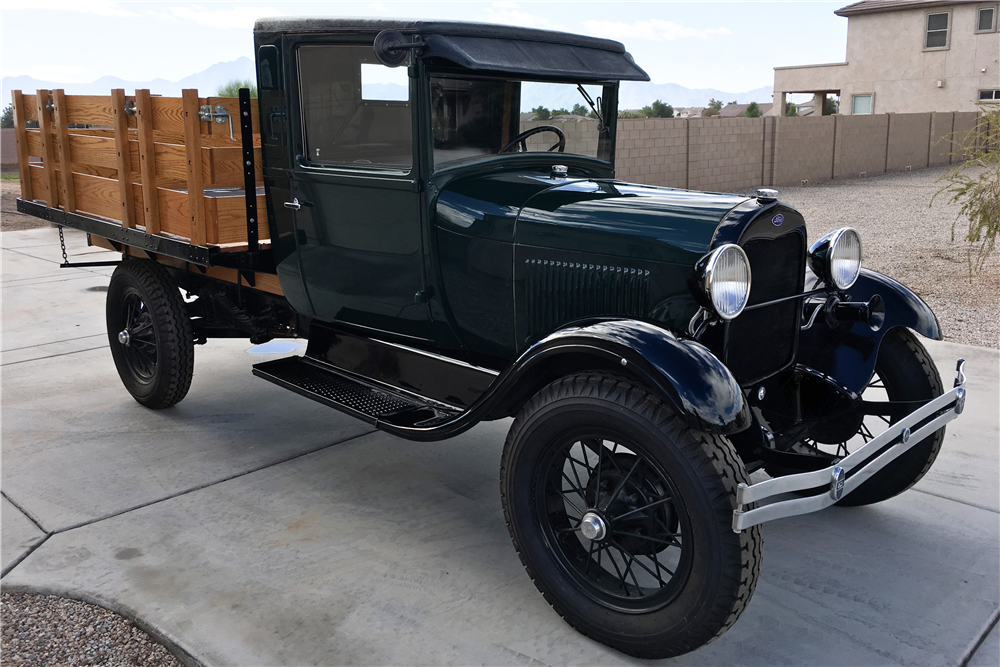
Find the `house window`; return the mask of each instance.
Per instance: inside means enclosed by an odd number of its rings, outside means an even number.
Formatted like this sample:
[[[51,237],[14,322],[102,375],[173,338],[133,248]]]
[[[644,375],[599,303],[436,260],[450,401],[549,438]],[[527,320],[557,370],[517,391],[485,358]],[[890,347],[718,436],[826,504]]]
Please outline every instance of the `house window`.
[[[948,47],[948,32],[950,16],[950,12],[943,12],[939,13],[931,13],[927,14],[925,45],[925,49],[943,49]]]
[[[977,11],[976,33],[993,32],[996,30],[997,22],[997,6],[989,6],[987,7],[979,7]]]
[[[855,115],[864,115],[873,113],[873,94],[865,94],[863,95],[854,95],[853,98],[852,113]]]
[[[995,90],[979,90],[979,102],[1000,102],[1000,88]]]

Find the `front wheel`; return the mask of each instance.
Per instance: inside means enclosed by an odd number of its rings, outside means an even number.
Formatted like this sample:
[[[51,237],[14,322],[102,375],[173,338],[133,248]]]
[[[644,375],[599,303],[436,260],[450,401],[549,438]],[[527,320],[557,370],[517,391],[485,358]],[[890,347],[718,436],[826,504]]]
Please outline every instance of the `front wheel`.
[[[118,266],[112,276],[108,290],[106,313],[109,341],[114,361],[124,386],[138,403],[153,409],[162,409],[178,403],[187,393],[192,382],[194,353],[192,329],[179,290],[163,267],[149,260],[129,259]]]
[[[507,437],[501,471],[501,490],[505,516],[513,543],[529,575],[547,600],[568,623],[587,636],[635,657],[664,658],[692,651],[722,635],[742,613],[754,591],[761,564],[762,536],[760,525],[737,534],[731,528],[737,484],[748,480],[738,455],[726,438],[687,429],[668,406],[640,385],[616,376],[591,372],[564,378],[543,389],[522,408]]]

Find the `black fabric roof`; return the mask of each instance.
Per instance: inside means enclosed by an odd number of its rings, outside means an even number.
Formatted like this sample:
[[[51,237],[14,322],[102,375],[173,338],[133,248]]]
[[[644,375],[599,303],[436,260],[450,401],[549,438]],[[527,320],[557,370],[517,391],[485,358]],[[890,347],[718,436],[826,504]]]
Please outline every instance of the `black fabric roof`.
[[[254,32],[291,34],[346,33],[374,35],[383,30],[395,30],[405,35],[420,34],[427,45],[422,57],[439,57],[473,70],[580,80],[626,80],[649,81],[648,75],[636,65],[621,43],[616,41],[561,32],[483,23],[395,19],[343,18],[259,18]]]

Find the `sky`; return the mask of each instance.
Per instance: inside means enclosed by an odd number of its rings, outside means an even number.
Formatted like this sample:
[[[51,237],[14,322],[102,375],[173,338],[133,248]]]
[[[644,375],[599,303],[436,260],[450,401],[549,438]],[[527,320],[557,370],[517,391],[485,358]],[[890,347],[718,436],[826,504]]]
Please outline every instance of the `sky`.
[[[256,18],[268,16],[367,16],[393,18],[427,18],[492,22],[573,32],[620,40],[655,83],[673,83],[692,88],[712,88],[738,93],[773,84],[773,67],[843,61],[845,56],[847,20],[832,13],[849,2],[628,2],[576,0],[564,2],[454,2],[436,1],[408,2],[282,2],[278,0],[226,2],[113,2],[109,0],[30,0],[20,3],[6,2],[0,10],[0,76],[23,75],[62,83],[89,82],[106,75],[141,81],[163,78],[173,82],[216,63],[253,55],[252,27]]]

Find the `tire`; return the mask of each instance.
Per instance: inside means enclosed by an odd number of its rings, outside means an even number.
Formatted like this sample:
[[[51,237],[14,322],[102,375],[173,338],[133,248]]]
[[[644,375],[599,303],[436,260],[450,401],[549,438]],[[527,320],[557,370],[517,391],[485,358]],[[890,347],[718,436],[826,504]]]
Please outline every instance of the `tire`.
[[[163,409],[174,405],[184,398],[190,387],[193,375],[194,344],[191,326],[180,292],[163,267],[149,260],[129,259],[118,266],[112,276],[108,290],[106,314],[109,340],[113,358],[123,384],[136,401],[150,409]]]
[[[559,615],[582,634],[638,658],[666,658],[690,652],[722,635],[744,611],[754,591],[760,570],[763,538],[760,525],[734,534],[732,524],[737,484],[748,481],[745,470],[731,443],[723,437],[688,429],[662,400],[631,380],[603,373],[584,373],[560,379],[541,390],[520,410],[507,436],[501,464],[501,494],[505,517],[515,549],[533,582]],[[605,537],[588,540],[582,529],[584,512],[600,515]]]
[[[936,367],[926,350],[913,333],[904,328],[894,328],[886,334],[881,344],[876,361],[875,372],[882,380],[889,400],[907,401],[930,400],[943,394],[943,385]],[[945,431],[943,427],[877,473],[837,504],[843,506],[861,506],[880,502],[897,495],[910,488],[925,475],[937,457],[944,439]]]

